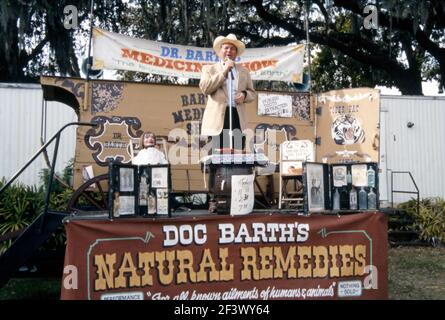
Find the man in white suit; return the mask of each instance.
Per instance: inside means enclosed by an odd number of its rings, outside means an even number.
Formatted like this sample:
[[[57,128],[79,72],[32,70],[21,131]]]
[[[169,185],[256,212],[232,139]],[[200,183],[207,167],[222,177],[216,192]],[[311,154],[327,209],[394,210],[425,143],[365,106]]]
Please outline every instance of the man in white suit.
[[[235,63],[235,59],[243,53],[245,49],[244,43],[238,40],[235,35],[230,34],[226,37],[222,36],[217,37],[213,44],[213,48],[219,57],[220,61],[212,65],[207,65],[203,67],[200,83],[199,85],[203,93],[208,96],[206,108],[204,112],[201,131],[201,135],[206,136],[213,136],[213,142],[214,148],[229,148],[230,144],[229,131],[229,91],[229,81],[232,80],[232,129],[239,129],[234,132],[234,141],[233,145],[235,149],[244,148],[244,140],[241,144],[242,138],[241,132],[246,128],[247,122],[245,108],[245,104],[254,100],[256,96],[252,81],[248,69]]]

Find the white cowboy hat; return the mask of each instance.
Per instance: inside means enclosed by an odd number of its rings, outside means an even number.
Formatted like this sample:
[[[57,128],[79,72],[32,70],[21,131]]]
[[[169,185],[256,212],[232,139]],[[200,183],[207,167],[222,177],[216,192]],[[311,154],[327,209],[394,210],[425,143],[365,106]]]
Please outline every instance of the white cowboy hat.
[[[244,52],[245,48],[245,44],[237,39],[237,38],[234,34],[230,34],[225,37],[223,36],[219,36],[214,40],[213,47],[214,51],[219,55],[222,45],[226,43],[229,43],[233,45],[237,48],[237,56],[239,56]]]

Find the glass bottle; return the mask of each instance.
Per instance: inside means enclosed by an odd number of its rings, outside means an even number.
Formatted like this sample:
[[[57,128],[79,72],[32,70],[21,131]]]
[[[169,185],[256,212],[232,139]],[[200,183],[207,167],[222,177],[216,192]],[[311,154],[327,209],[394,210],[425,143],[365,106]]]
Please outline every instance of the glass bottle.
[[[119,207],[120,209],[119,203],[120,199],[119,198],[119,192],[114,192],[113,207],[113,216],[115,217],[119,217],[120,215],[120,214]]]
[[[375,172],[372,166],[371,165],[367,171],[367,173],[368,187],[373,188],[375,187]]]
[[[349,193],[349,204],[350,210],[357,210],[357,191],[353,185]]]
[[[146,215],[147,213],[147,204],[148,188],[147,179],[148,177],[146,171],[144,170],[140,178],[139,189],[139,215]]]
[[[375,210],[377,208],[376,203],[376,193],[373,192],[373,188],[371,188],[369,193],[367,197],[368,199],[368,209],[373,210]]]
[[[340,208],[340,195],[338,191],[338,188],[335,188],[335,190],[333,198],[333,210],[339,210]]]
[[[366,191],[365,191],[363,186],[362,186],[358,194],[359,206],[359,210],[366,210],[367,208],[367,195]]]
[[[350,185],[352,184],[352,177],[350,168],[348,166],[347,173],[347,184]]]

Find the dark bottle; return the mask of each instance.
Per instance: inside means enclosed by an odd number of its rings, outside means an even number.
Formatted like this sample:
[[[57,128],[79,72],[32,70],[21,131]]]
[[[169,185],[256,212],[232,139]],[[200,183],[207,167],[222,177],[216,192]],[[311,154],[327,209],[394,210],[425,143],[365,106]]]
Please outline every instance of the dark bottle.
[[[349,203],[349,194],[346,187],[342,187],[341,189],[340,187],[340,210],[349,210],[350,206]]]

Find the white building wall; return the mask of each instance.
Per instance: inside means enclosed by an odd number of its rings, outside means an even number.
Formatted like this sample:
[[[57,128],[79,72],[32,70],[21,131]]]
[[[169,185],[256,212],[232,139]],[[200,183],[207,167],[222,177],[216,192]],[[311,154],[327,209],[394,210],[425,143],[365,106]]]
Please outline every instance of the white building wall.
[[[14,84],[0,83],[0,134],[2,143],[0,145],[0,178],[5,176],[8,181],[41,147],[42,97],[43,92],[39,84]],[[72,108],[64,104],[53,102],[47,102],[46,140],[50,138],[63,126],[68,123],[77,121],[77,116]],[[61,172],[69,160],[74,157],[75,150],[76,126],[68,128],[62,133],[59,148],[56,170]],[[17,181],[29,185],[40,185],[39,172],[44,168],[48,168],[42,155],[21,174]],[[52,162],[53,148],[53,143],[48,154]]]
[[[391,201],[391,171],[410,171],[419,189],[421,198],[430,197],[445,197],[445,97],[394,96],[381,96],[381,148],[380,167],[383,171],[381,177],[381,184],[385,182],[384,174],[386,173],[386,194],[384,194],[385,187],[381,188],[381,199]],[[410,191],[415,191],[415,187],[407,174],[395,174],[394,179],[393,190]],[[415,196],[410,194],[394,194],[394,203],[404,202]],[[414,124],[411,128],[407,127],[409,122]]]

